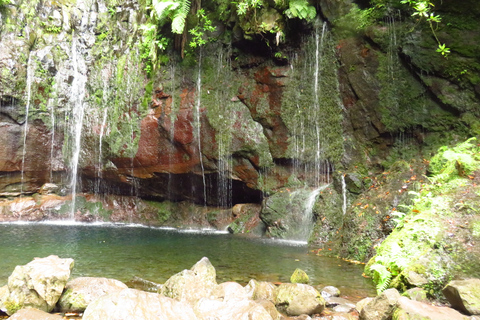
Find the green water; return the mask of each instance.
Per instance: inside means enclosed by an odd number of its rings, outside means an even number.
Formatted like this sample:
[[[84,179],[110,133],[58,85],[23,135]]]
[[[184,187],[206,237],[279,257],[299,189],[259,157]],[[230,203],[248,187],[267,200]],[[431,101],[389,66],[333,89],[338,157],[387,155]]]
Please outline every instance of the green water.
[[[342,292],[361,296],[376,294],[371,281],[362,277],[363,266],[353,264],[334,258],[320,257],[310,253],[306,245],[270,240],[254,239],[225,234],[182,232],[133,226],[96,225],[6,224],[0,224],[0,285],[4,285],[16,265],[24,265],[36,257],[45,257],[52,254],[65,258],[73,258],[75,262],[72,277],[87,276],[101,276],[127,281],[136,276],[159,283],[164,283],[169,277],[182,270],[189,268],[204,256],[208,257],[216,269],[218,282],[235,281],[245,284],[251,279],[286,282],[297,267],[306,271],[314,285],[332,285],[340,288]]]

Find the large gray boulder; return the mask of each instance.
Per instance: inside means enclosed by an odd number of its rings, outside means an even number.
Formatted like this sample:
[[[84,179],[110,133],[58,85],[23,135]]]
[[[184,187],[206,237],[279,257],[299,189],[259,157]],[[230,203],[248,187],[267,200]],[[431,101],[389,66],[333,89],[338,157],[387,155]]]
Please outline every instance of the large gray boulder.
[[[282,284],[275,290],[275,302],[278,310],[285,313],[290,316],[298,316],[304,314],[310,315],[313,314],[318,314],[322,312],[325,306],[325,301],[318,291],[311,286],[305,284],[291,283],[285,283],[287,284]]]
[[[246,299],[242,300],[236,299],[225,300],[202,298],[197,303],[194,308],[195,312],[200,319],[231,320],[274,320],[270,314],[262,305],[257,303],[254,301]]]
[[[201,298],[209,298],[213,290],[217,287],[216,278],[216,273],[215,269],[208,258],[204,257],[189,270],[184,270],[176,274],[167,280],[161,290],[161,293],[166,296],[181,301],[185,301],[193,305]]]
[[[133,289],[125,289],[101,297],[90,304],[85,311],[82,320],[156,320],[160,319],[165,320],[195,320],[198,318],[193,311],[192,307],[187,304],[175,300],[156,293],[151,293]]]
[[[480,279],[468,279],[466,280],[456,280],[452,281],[443,289],[443,293],[452,306],[452,307],[465,313],[471,315],[480,315]]]
[[[427,320],[467,320],[470,318],[466,316],[453,309],[445,307],[438,307],[424,303],[416,301],[411,300],[405,297],[400,297],[397,302],[397,304],[393,312],[392,320],[412,320],[416,319]]]
[[[61,320],[65,319],[62,316],[48,313],[47,312],[32,308],[27,308],[29,309],[22,309],[18,311],[8,319],[11,320]]]
[[[360,313],[360,320],[387,320],[392,318],[393,311],[397,304],[399,298],[401,297],[399,293],[396,289],[387,289],[371,301],[365,305],[363,307]]]
[[[66,285],[65,289],[60,299],[57,304],[57,308],[62,312],[83,312],[89,304],[104,295],[129,288],[125,284],[120,281],[113,279],[89,277],[81,277],[70,281]]]
[[[62,259],[57,256],[52,255],[45,258],[36,258],[29,263],[23,266],[17,266],[8,279],[8,294],[4,293],[4,297],[1,310],[10,315],[23,308],[34,308],[48,312],[52,311],[61,295],[67,282],[74,264],[74,259]]]

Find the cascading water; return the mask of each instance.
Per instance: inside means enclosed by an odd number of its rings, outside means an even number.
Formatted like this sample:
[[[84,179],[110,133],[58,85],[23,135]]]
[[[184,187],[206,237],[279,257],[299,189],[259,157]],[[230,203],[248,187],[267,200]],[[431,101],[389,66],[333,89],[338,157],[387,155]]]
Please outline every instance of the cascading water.
[[[347,207],[347,191],[345,179],[345,175],[343,174],[341,174],[342,190],[342,197],[343,201],[342,206],[342,212],[344,216],[346,215]]]
[[[97,171],[96,175],[97,177],[95,185],[95,193],[98,194],[100,190],[101,182],[102,184],[103,168],[103,142],[104,136],[106,132],[108,110],[107,106],[109,95],[110,90],[109,89],[109,81],[111,74],[110,66],[102,70],[103,90],[102,102],[104,107],[103,112],[102,119],[100,127],[99,139],[98,154],[98,162],[96,166],[96,171]]]
[[[293,85],[287,87],[284,96],[294,98],[286,99],[281,108],[290,113],[291,117],[284,117],[287,126],[292,134],[291,155],[294,166],[293,170],[295,178],[317,188],[331,181],[331,161],[338,160],[343,152],[343,143],[341,119],[342,115],[342,108],[339,98],[337,71],[335,65],[336,59],[326,22],[317,21],[315,33],[304,40],[305,52],[298,53],[291,57],[291,70]]]
[[[196,91],[195,116],[195,120],[196,136],[198,148],[199,161],[201,169],[202,180],[203,184],[203,202],[206,207],[207,201],[205,171],[204,167],[202,151],[201,134],[201,118],[200,120],[201,112],[200,108],[201,106],[201,90],[202,82],[201,78],[202,74],[202,50],[200,46],[198,61],[198,73],[196,85]]]
[[[319,188],[314,189],[309,195],[305,204],[302,222],[302,231],[301,235],[302,235],[304,239],[308,239],[312,230],[313,214],[313,208],[317,198],[320,192],[325,189],[328,185],[326,185]]]
[[[290,208],[296,212],[292,212],[296,217],[297,222],[295,226],[295,229],[290,231],[285,235],[286,239],[302,241],[308,241],[313,228],[314,216],[313,209],[318,196],[323,190],[329,186],[329,183],[314,189],[308,188],[298,189],[290,194]]]
[[[49,182],[52,183],[54,182],[53,179],[54,166],[53,166],[55,154],[55,127],[56,123],[55,118],[56,120],[55,113],[55,109],[53,105],[50,105],[50,114],[52,130],[51,131],[51,135],[50,156],[50,171]]]
[[[172,97],[170,115],[170,124],[169,135],[172,142],[175,135],[176,113],[176,107],[175,103],[178,101],[175,98],[175,93],[170,96]],[[175,75],[176,71],[175,64],[170,64],[171,83],[171,87],[169,88],[170,92],[174,93],[176,89],[176,79]],[[172,186],[173,181],[171,172],[168,172],[167,198],[167,199],[171,200],[173,199]],[[174,153],[170,152],[168,156],[168,164],[172,166],[174,159]]]
[[[320,111],[320,106],[319,101],[321,93],[322,88],[320,85],[319,80],[321,76],[321,70],[320,63],[322,58],[322,54],[324,49],[324,39],[326,31],[326,22],[323,22],[321,32],[316,27],[315,38],[316,47],[315,56],[315,61],[314,84],[314,106],[315,112]],[[316,127],[316,135],[317,143],[315,159],[316,171],[315,169],[316,175],[317,187],[322,175],[326,176],[326,181],[328,184],[330,179],[328,169],[328,162],[326,165],[323,161],[327,159],[322,159],[322,150],[323,146],[321,142],[322,140],[322,133],[318,124]]]
[[[80,157],[82,134],[84,115],[84,100],[86,89],[86,84],[87,80],[86,73],[86,67],[85,62],[82,56],[78,54],[77,44],[78,40],[74,36],[72,40],[71,57],[73,69],[73,81],[71,87],[71,93],[70,97],[72,106],[71,117],[69,120],[70,130],[70,135],[73,139],[72,154],[70,162],[71,178],[70,185],[72,196],[72,202],[71,206],[70,219],[74,219],[77,187],[77,182],[78,168]]]
[[[27,66],[27,70],[26,89],[27,93],[25,113],[25,117],[23,137],[23,144],[21,168],[21,187],[20,194],[23,194],[23,190],[25,170],[25,161],[27,137],[29,128],[28,124],[30,104],[31,100],[31,89],[35,70],[34,69],[33,61],[32,56],[32,52],[31,50],[28,57]]]

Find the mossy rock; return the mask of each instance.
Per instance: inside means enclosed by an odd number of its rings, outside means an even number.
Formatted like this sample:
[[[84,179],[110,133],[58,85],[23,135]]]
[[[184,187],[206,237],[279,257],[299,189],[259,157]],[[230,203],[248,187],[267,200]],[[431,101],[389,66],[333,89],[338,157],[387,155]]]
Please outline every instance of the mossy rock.
[[[290,282],[293,283],[299,283],[308,284],[309,282],[309,278],[306,272],[301,269],[297,268],[294,272],[290,278]]]

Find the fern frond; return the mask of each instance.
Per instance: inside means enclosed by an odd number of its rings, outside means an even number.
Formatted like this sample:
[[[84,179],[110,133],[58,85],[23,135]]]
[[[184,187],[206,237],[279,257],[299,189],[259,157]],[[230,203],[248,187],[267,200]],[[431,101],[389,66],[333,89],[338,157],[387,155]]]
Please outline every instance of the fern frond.
[[[309,5],[308,1],[304,0],[291,0],[289,3],[289,7],[285,12],[288,18],[295,18],[306,19],[304,20],[310,21],[314,19],[316,15],[316,10],[314,6]]]
[[[371,268],[369,269],[373,271],[373,279],[376,284],[377,293],[379,294],[385,290],[386,289],[387,289],[390,283],[392,275],[388,269],[384,266],[380,264],[376,263],[369,267]]]
[[[160,23],[163,23],[171,12],[176,10],[181,4],[179,2],[171,0],[172,1],[164,0],[153,0],[152,3],[153,8],[156,14],[157,18]]]
[[[190,10],[190,8],[191,4],[189,0],[181,0],[179,6],[177,10],[175,10],[174,15],[172,21],[172,32],[178,34],[182,34],[184,30],[186,18]]]

